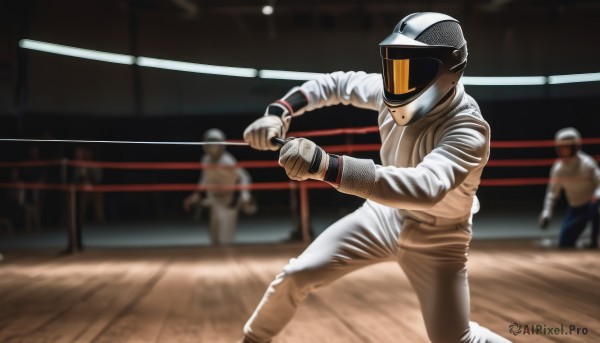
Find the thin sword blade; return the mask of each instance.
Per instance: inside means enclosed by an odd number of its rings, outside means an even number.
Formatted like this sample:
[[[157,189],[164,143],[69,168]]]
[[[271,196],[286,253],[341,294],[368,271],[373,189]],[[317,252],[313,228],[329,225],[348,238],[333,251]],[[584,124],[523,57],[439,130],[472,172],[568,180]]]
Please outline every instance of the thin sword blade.
[[[215,141],[205,142],[180,142],[158,141],[121,141],[99,140],[73,140],[51,139],[27,139],[5,138],[1,138],[0,142],[36,142],[49,143],[53,142],[68,143],[89,143],[112,144],[138,144],[161,145],[218,145],[241,146],[247,146],[250,144],[243,142]]]

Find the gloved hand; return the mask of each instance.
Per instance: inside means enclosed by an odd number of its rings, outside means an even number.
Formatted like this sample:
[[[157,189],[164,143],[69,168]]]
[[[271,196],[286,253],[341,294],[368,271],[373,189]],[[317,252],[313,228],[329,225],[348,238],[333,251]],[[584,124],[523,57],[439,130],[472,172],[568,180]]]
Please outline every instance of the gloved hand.
[[[244,134],[244,140],[253,148],[260,150],[275,150],[280,149],[278,145],[272,143],[271,140],[274,137],[284,139],[291,122],[292,115],[287,107],[283,105],[283,102],[274,102],[268,106],[263,117],[256,120],[245,129]]]
[[[248,202],[252,201],[252,197],[250,192],[246,190],[245,190],[241,192],[240,201],[243,202]]]
[[[279,164],[284,167],[287,175],[290,179],[300,181],[311,179],[323,181],[326,174],[330,156],[323,151],[320,147],[310,140],[302,138],[290,139],[280,150]]]
[[[192,206],[193,206],[199,202],[200,202],[201,198],[201,197],[199,192],[194,192],[189,196],[184,199],[183,204],[183,208],[186,212],[190,210]]]
[[[548,228],[550,221],[550,217],[546,214],[541,214],[539,218],[539,223],[540,227],[542,230],[546,230]]]
[[[252,215],[256,213],[257,211],[257,206],[256,202],[249,191],[242,191],[240,199],[240,207],[243,213],[247,215]]]
[[[260,150],[275,150],[280,149],[278,145],[272,143],[271,140],[273,137],[284,138],[287,131],[287,127],[282,118],[274,115],[266,115],[256,120],[248,126],[244,132],[244,140],[253,148]]]

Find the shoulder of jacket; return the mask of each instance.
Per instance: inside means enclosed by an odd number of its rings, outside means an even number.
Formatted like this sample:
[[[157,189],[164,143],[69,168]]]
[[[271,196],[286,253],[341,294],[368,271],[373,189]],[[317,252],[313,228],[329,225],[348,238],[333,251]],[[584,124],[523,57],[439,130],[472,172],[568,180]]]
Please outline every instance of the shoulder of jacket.
[[[481,125],[485,127],[489,130],[489,124],[483,117],[480,111],[478,106],[475,106],[467,101],[464,101],[452,111],[453,115],[449,116],[448,121],[448,125],[452,126],[458,124],[465,124],[469,123]]]
[[[582,164],[588,165],[591,167],[597,167],[597,163],[593,157],[588,154],[584,152],[580,151],[578,154]]]
[[[485,120],[482,114],[479,106],[475,99],[465,92],[463,98],[461,102],[457,108],[459,114],[466,114],[480,120]]]
[[[232,154],[227,151],[224,151],[221,157],[220,162],[220,163],[230,165],[238,164],[236,159]]]

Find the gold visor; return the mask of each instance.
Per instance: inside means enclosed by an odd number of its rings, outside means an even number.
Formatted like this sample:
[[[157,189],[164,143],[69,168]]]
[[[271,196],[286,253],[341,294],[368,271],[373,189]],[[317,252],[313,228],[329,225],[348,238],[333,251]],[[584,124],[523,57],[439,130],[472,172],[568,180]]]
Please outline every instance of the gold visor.
[[[384,63],[386,64],[384,70],[387,70],[389,74],[387,75],[386,80],[386,90],[389,92],[397,95],[404,94],[414,91],[415,87],[409,89],[410,63],[410,59],[400,59],[392,60],[386,59]]]

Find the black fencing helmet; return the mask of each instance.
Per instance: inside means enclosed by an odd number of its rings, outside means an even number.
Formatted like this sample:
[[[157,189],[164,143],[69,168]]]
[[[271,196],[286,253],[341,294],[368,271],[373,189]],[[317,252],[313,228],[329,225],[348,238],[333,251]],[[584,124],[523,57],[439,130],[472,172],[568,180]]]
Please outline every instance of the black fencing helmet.
[[[394,29],[392,34],[380,43],[380,52],[382,59],[384,90],[384,101],[397,125],[409,125],[423,117],[442,99],[455,87],[462,75],[467,61],[467,46],[459,23],[456,19],[444,14],[428,12],[410,14],[400,21]]]

